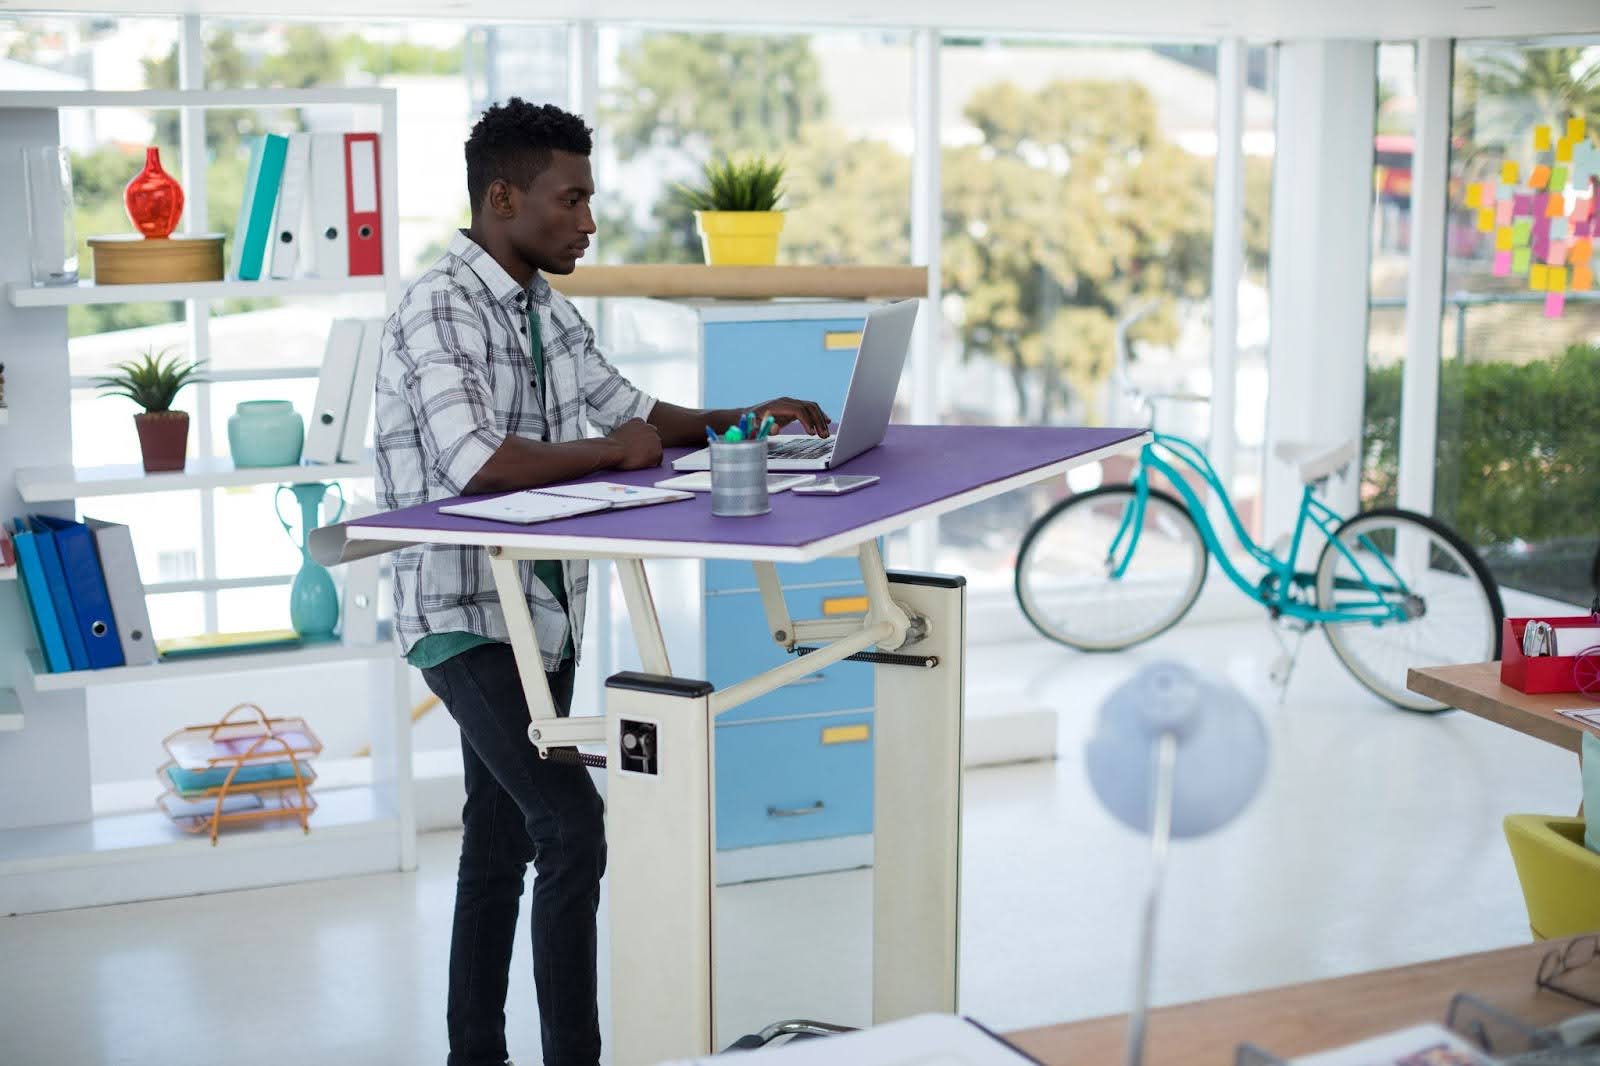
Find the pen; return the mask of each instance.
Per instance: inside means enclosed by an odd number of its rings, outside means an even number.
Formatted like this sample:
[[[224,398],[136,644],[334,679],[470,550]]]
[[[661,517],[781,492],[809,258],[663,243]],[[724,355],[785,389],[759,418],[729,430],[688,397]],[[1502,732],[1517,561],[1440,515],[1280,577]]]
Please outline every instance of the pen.
[[[718,437],[715,431],[712,427],[708,426],[707,425],[706,430],[708,441],[713,442],[717,441]]]
[[[750,426],[749,424],[750,416],[748,411],[741,413],[738,425],[742,435],[748,437],[750,434]]]
[[[768,413],[762,420],[757,433],[757,439],[765,439],[775,425],[775,420],[773,416]]]

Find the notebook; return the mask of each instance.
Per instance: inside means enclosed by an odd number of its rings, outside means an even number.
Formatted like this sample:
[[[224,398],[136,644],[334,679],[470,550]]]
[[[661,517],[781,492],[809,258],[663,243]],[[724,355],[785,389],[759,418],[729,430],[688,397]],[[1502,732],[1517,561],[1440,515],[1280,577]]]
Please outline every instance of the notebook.
[[[440,513],[518,524],[529,524],[610,509],[622,509],[692,499],[694,493],[609,482],[591,482],[571,485],[545,487],[482,500],[440,506]]]
[[[656,487],[660,488],[698,492],[712,492],[711,477],[710,471],[697,471],[656,482]],[[772,473],[767,476],[768,493],[780,493],[795,486],[815,480],[815,475],[807,473]]]

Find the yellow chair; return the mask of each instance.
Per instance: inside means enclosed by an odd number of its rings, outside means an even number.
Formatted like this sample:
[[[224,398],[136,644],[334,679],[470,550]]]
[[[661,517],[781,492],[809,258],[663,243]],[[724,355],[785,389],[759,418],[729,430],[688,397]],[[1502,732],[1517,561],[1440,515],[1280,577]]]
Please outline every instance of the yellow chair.
[[[1507,815],[1502,824],[1523,891],[1532,933],[1536,939],[1560,938],[1600,929],[1600,856],[1583,845],[1585,823],[1583,818],[1539,815]]]

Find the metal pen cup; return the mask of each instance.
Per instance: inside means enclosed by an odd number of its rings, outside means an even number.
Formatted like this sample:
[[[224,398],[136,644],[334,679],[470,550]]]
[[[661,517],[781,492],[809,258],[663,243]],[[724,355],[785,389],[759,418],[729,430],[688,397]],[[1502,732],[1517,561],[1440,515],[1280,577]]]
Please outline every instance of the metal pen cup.
[[[758,439],[733,442],[719,441],[710,442],[711,488],[711,508],[713,516],[744,517],[766,514],[771,511],[767,485],[767,441]]]

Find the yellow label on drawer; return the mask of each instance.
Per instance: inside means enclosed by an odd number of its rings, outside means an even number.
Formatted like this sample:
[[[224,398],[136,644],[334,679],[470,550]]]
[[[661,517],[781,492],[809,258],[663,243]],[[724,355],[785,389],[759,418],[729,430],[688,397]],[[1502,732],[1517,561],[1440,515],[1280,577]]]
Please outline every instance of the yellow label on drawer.
[[[828,727],[822,730],[821,738],[823,745],[860,742],[870,739],[870,726],[865,723],[852,725]]]
[[[827,331],[824,335],[824,349],[830,351],[848,350],[853,351],[859,349],[864,334],[859,331]]]
[[[858,614],[865,614],[869,608],[869,602],[867,596],[849,596],[847,597],[830,597],[822,599],[822,611],[825,616],[834,616]]]

